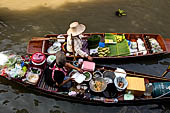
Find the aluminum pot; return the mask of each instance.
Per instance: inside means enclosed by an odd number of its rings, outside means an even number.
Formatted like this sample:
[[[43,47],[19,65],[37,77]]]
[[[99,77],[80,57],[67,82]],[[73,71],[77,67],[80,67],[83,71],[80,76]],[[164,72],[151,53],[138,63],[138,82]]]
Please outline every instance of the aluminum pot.
[[[95,78],[91,79],[90,83],[89,81],[90,88],[92,91],[97,92],[102,92],[106,89],[107,85],[107,83],[105,79],[100,77]]]

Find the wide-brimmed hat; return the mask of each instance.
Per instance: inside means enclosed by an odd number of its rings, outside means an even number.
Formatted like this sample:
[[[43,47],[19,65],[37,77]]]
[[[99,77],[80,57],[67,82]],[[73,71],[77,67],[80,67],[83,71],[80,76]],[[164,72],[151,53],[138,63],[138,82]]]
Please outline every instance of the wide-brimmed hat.
[[[70,24],[70,28],[68,29],[67,34],[70,35],[72,34],[72,36],[76,36],[84,32],[86,28],[86,26],[82,24],[79,24],[78,22],[74,22]]]

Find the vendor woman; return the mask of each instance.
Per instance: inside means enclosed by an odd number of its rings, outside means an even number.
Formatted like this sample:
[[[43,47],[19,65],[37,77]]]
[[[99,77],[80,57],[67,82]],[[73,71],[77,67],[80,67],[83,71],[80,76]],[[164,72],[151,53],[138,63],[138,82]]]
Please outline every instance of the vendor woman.
[[[56,59],[50,66],[46,68],[44,72],[45,76],[45,81],[47,84],[48,85],[53,87],[57,87],[64,86],[65,83],[65,85],[71,80],[73,79],[71,78],[65,75],[67,75],[67,70],[68,68],[75,69],[80,72],[82,72],[82,70],[81,69],[76,67],[71,64],[66,62],[66,58],[63,52],[60,51],[56,53]]]
[[[86,48],[87,42],[83,42],[82,37],[83,37],[82,33],[84,32],[86,28],[85,25],[81,24],[77,23],[79,22],[74,22],[70,24],[70,27],[67,32],[68,35],[67,40],[67,51],[71,52],[75,51],[76,56],[77,55],[80,55],[81,57],[85,57],[89,60],[92,61],[93,59],[90,55],[89,57],[87,46]],[[74,43],[72,43],[72,40],[74,40]],[[71,46],[74,44],[74,47]]]

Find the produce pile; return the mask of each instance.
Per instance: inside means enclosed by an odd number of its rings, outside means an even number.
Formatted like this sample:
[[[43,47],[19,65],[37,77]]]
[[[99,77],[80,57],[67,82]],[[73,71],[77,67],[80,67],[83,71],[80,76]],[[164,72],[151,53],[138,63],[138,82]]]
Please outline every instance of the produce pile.
[[[115,35],[115,36],[117,43],[118,43],[122,42],[125,38],[125,37],[124,33],[123,35]]]
[[[127,56],[131,53],[130,52],[127,40],[125,39],[125,35],[124,34],[120,35],[116,35],[111,33],[105,33],[105,39],[114,40],[112,41],[117,43],[113,44],[106,44],[106,47],[108,47],[110,51],[110,53],[106,56]]]
[[[25,74],[27,70],[26,62],[24,62],[23,58],[21,56],[12,54],[13,55],[9,55],[3,54],[7,56],[6,59],[7,59],[5,63],[3,65],[2,64],[0,69],[1,71],[0,75],[6,75],[6,74],[11,77],[14,78],[20,78],[24,77]]]
[[[152,52],[155,53],[162,52],[163,51],[159,44],[156,40],[157,39],[151,38],[149,40],[150,43],[152,48]]]
[[[108,47],[104,47],[104,48],[99,47],[98,50],[98,56],[101,57],[105,57],[110,53],[110,49]]]

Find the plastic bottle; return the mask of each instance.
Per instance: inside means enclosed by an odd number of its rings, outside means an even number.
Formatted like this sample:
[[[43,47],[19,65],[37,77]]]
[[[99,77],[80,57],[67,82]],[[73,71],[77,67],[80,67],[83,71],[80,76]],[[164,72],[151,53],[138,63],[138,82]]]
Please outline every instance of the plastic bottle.
[[[145,96],[151,96],[151,95],[153,88],[152,83],[148,83],[144,86],[146,87],[146,91],[144,93]]]

